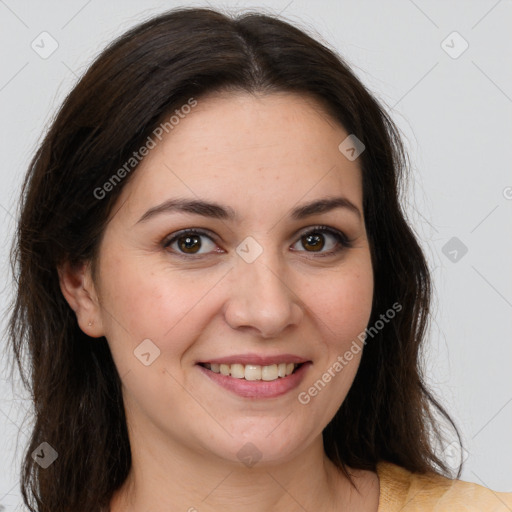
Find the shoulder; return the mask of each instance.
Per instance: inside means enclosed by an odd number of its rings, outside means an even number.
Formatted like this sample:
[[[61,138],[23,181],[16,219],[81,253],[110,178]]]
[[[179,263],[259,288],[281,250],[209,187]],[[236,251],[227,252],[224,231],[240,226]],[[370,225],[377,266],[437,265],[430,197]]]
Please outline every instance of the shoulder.
[[[378,512],[463,512],[512,512],[512,493],[496,492],[478,484],[457,480],[450,479],[436,474],[414,474],[404,468],[388,462],[382,461],[377,464],[377,474],[379,478],[380,492]]]

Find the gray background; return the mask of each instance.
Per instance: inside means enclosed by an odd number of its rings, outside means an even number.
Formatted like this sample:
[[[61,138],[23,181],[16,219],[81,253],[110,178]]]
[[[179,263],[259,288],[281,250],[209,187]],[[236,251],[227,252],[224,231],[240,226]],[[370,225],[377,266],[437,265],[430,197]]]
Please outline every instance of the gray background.
[[[428,382],[459,425],[468,453],[462,478],[501,491],[512,491],[512,290],[512,157],[512,80],[511,51],[512,1],[458,1],[395,0],[386,2],[321,0],[314,2],[297,0],[270,0],[262,2],[222,1],[185,3],[228,9],[262,8],[285,17],[340,52],[363,82],[386,107],[402,131],[411,158],[414,180],[408,191],[408,214],[425,250],[432,269],[436,292],[429,344],[424,356]],[[31,156],[61,101],[90,63],[109,41],[139,22],[155,14],[184,3],[169,1],[36,1],[0,0],[0,184],[1,250],[0,267],[2,313],[7,309],[11,288],[7,260],[20,182]],[[10,511],[20,502],[18,484],[19,461],[32,419],[22,420],[30,403],[24,390],[16,383],[13,390],[6,376],[4,357],[0,385],[0,504]],[[39,34],[46,31],[59,44],[55,52],[44,59],[31,47],[33,40],[40,53],[51,49],[52,40]],[[441,446],[451,461],[454,456],[449,447]],[[20,445],[16,452],[18,432]]]

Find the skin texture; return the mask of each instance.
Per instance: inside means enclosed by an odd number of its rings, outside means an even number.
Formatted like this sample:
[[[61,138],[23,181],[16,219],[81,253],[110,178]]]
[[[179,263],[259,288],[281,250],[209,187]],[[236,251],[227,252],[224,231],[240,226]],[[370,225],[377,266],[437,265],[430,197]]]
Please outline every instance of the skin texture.
[[[349,134],[329,117],[313,99],[293,94],[250,95],[246,93],[226,93],[200,98],[196,107],[147,155],[123,190],[101,241],[97,279],[93,281],[88,264],[78,269],[60,268],[62,292],[77,315],[81,329],[92,337],[106,336],[122,382],[133,464],[129,478],[112,500],[111,511],[230,510],[262,511],[277,510],[377,510],[379,485],[376,473],[353,470],[358,494],[324,454],[321,433],[344,399],[356,374],[362,352],[357,353],[306,406],[298,401],[298,393],[311,387],[368,325],[373,295],[373,277],[370,252],[364,224],[361,170],[357,161],[349,161],[337,148]],[[246,353],[266,355],[295,354],[312,362],[299,387],[279,397],[259,399],[241,397],[212,382],[198,367],[196,362]],[[209,200],[232,208],[240,218],[229,221],[180,212],[163,213],[138,223],[142,214],[170,198]],[[315,200],[343,195],[359,209],[359,216],[344,207],[298,220],[290,219],[289,210]],[[171,234],[190,228],[208,230],[212,237],[200,236],[199,257],[185,253],[177,241],[165,249],[164,244]],[[320,223],[343,232],[353,244],[346,249],[329,233],[319,235],[325,246],[316,250],[302,237]],[[160,355],[146,367],[133,352],[147,338],[160,349]],[[253,263],[247,263],[235,250],[250,235],[263,250]],[[237,454],[248,442],[255,446],[261,459],[251,467],[241,462]],[[340,251],[327,257],[321,255],[339,247]]]

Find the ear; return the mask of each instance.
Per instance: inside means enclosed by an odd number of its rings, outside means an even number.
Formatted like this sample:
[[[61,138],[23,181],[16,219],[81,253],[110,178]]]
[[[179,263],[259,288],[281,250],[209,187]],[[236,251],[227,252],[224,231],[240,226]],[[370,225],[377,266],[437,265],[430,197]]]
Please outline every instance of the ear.
[[[80,329],[89,336],[97,338],[104,336],[102,322],[101,309],[92,278],[89,263],[85,263],[75,266],[66,261],[65,263],[58,267],[59,280],[61,290],[66,300],[75,313]]]

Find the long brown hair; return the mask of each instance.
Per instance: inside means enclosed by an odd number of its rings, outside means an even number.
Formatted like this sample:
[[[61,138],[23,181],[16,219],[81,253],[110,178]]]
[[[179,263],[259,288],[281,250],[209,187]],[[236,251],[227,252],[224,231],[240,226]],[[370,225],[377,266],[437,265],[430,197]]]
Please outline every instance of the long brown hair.
[[[363,180],[363,207],[374,272],[374,298],[370,326],[395,302],[403,306],[399,314],[367,343],[356,378],[344,402],[323,433],[326,454],[343,472],[348,467],[375,470],[377,461],[386,460],[418,473],[432,471],[449,476],[451,472],[434,450],[433,440],[442,438],[433,415],[440,412],[460,434],[446,412],[426,388],[420,364],[420,350],[428,328],[431,299],[431,279],[425,258],[399,201],[409,163],[397,129],[383,107],[371,95],[339,56],[315,39],[279,18],[254,12],[232,17],[206,8],[181,8],[162,14],[128,31],[104,50],[67,97],[29,166],[22,188],[17,231],[10,258],[16,289],[9,325],[9,339],[17,367],[34,402],[35,424],[25,451],[21,476],[21,490],[26,505],[41,512],[91,512],[107,507],[114,492],[126,479],[132,462],[119,376],[105,338],[92,340],[80,330],[75,315],[60,291],[57,267],[63,263],[96,262],[101,237],[115,201],[136,170],[137,166],[102,198],[96,193],[147,139],[164,117],[190,100],[216,91],[291,92],[315,96],[333,119],[364,143],[366,149],[359,157]],[[58,459],[44,470],[30,454],[45,441],[58,452]]]

